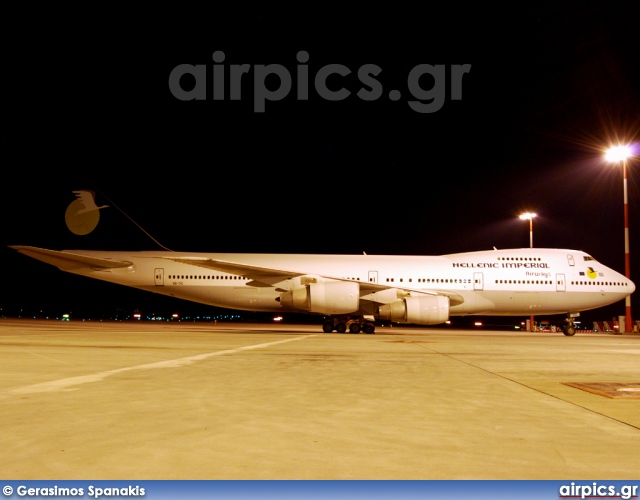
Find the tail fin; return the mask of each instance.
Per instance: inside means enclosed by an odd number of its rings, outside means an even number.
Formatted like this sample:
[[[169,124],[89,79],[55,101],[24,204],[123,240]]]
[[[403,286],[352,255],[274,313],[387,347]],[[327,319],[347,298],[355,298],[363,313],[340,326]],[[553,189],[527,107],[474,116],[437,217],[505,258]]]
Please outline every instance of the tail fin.
[[[116,204],[111,200],[102,192],[97,188],[91,182],[87,180],[101,196],[111,203],[111,205],[115,208],[127,218],[146,235],[150,238],[159,246],[163,249],[169,251],[173,251],[163,245],[159,242],[145,230],[134,220]]]

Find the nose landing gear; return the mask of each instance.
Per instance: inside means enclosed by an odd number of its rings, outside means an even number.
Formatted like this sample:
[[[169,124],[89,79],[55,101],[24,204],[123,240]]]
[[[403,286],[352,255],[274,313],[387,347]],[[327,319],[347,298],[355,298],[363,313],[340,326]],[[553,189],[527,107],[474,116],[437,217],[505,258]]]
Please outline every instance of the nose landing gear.
[[[572,316],[568,316],[565,320],[565,324],[562,328],[562,330],[565,336],[572,336],[576,334],[576,326],[574,322],[574,318]]]

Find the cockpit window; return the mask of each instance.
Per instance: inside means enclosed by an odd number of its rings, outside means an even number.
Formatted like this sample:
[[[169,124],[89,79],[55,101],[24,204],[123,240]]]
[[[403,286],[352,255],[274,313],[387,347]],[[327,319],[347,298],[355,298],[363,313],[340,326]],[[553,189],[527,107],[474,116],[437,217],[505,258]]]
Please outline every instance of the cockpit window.
[[[588,255],[584,255],[583,257],[584,261],[594,261],[596,260],[592,257]]]

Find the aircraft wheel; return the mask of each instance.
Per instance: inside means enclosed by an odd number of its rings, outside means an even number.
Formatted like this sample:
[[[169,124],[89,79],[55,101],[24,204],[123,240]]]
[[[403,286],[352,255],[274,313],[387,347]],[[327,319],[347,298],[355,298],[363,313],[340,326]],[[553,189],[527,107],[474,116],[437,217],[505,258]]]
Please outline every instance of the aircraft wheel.
[[[363,327],[363,330],[365,334],[373,334],[375,330],[375,326],[374,325],[370,323],[366,323]]]
[[[352,323],[349,327],[350,333],[356,334],[360,332],[361,328],[360,324],[358,323]]]
[[[330,333],[333,331],[333,327],[332,323],[324,323],[323,326],[323,332],[326,333]]]
[[[563,328],[563,332],[565,336],[571,336],[575,335],[576,331],[576,330],[575,326],[571,325]]]
[[[346,331],[346,324],[342,322],[341,322],[337,324],[335,328],[338,333],[345,333]]]

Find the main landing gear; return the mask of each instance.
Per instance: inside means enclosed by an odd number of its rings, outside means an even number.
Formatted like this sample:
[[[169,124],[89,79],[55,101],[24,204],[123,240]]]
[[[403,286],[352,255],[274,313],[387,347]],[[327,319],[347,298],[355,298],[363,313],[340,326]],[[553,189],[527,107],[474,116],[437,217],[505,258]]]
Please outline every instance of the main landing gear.
[[[373,322],[360,317],[325,317],[323,325],[323,331],[326,333],[330,333],[335,330],[338,333],[344,333],[348,331],[352,334],[359,334],[361,331],[366,334],[371,334],[375,333],[375,326]]]

